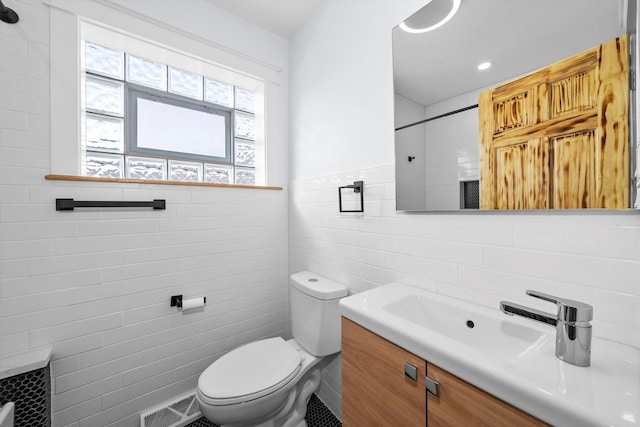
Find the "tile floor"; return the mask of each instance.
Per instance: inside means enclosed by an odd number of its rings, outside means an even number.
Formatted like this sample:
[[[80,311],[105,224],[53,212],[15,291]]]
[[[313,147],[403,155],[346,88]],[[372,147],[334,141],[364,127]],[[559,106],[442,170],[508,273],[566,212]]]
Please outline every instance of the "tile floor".
[[[322,402],[315,394],[313,394],[308,404],[306,417],[305,418],[309,427],[340,427],[343,425],[326,406]],[[200,418],[184,427],[217,427],[217,426],[204,418]]]

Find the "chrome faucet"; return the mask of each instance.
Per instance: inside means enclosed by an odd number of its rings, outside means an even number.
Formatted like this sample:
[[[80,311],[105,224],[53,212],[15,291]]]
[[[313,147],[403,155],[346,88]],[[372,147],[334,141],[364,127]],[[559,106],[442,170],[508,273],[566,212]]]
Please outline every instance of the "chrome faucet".
[[[556,327],[556,345],[555,354],[559,359],[571,364],[582,367],[590,367],[591,346],[592,328],[590,322],[593,318],[593,306],[577,301],[554,296],[527,289],[526,294],[556,304],[558,313],[554,316],[541,311],[501,300],[500,308],[505,314],[525,317],[551,325]]]

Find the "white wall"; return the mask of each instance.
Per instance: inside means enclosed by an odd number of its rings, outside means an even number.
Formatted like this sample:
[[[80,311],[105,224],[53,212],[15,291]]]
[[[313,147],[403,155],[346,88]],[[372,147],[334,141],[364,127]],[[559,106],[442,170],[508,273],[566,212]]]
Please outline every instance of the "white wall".
[[[53,344],[54,426],[135,426],[138,411],[194,387],[200,371],[224,350],[257,337],[288,334],[287,271],[313,270],[359,291],[397,280],[495,308],[502,297],[534,305],[523,295],[528,287],[579,299],[595,304],[594,334],[640,346],[640,220],[638,216],[598,215],[405,215],[395,213],[391,55],[391,28],[426,1],[369,0],[327,1],[292,40],[290,54],[292,167],[288,225],[286,192],[250,190],[56,182],[42,179],[49,171],[49,101],[50,77],[48,9],[40,0],[13,0],[10,4],[22,17],[18,25],[0,24],[0,354]],[[229,16],[203,2],[192,8],[179,8],[177,22],[188,30],[276,66],[287,59],[286,43],[241,21],[228,26]],[[168,211],[90,211],[57,214],[52,207],[55,197],[86,199],[167,199]],[[365,214],[338,214],[336,188],[359,178],[365,180]],[[338,357],[326,370],[320,397],[340,415],[340,361]],[[209,303],[205,311],[182,316],[168,306],[170,294],[207,295]],[[155,9],[155,2],[136,0],[132,8],[171,21],[170,6]],[[286,153],[281,148],[277,157],[286,172]],[[216,25],[232,32],[227,39],[215,31]],[[284,129],[279,147],[287,146]]]
[[[403,282],[497,309],[499,300],[508,299],[550,310],[549,306],[525,297],[524,290],[534,289],[587,302],[595,306],[594,335],[640,346],[640,215],[538,213],[532,214],[444,215],[409,215],[395,212],[391,52],[391,27],[420,6],[392,0],[372,2],[364,0],[340,1],[327,1],[290,43],[290,63],[292,182],[290,186],[289,253],[290,272],[309,269],[346,285],[356,292],[394,281]],[[365,180],[365,214],[338,214],[336,187],[359,178]],[[326,370],[320,397],[340,415],[340,362],[338,357]]]
[[[279,67],[286,71],[288,63],[287,39],[258,27],[239,17],[217,7],[212,3],[206,0],[152,0],[106,0],[147,16],[153,18],[201,37],[210,40],[235,52],[270,65]]]
[[[49,34],[49,8],[39,0],[11,0],[10,5],[21,17],[17,25],[0,24],[0,356],[12,352],[53,345],[53,426],[138,426],[140,411],[195,387],[199,373],[222,352],[255,338],[289,334],[287,263],[287,191],[278,191],[78,182],[45,181],[44,176],[50,172],[49,89],[56,84],[56,69],[50,81]],[[181,26],[189,13],[194,19],[188,29],[207,37],[209,28],[224,27],[228,37],[253,47],[231,46],[249,57],[257,53],[254,44],[262,51],[260,59],[277,66],[287,66],[287,42],[241,21],[227,26],[229,17],[203,1],[178,10]],[[132,200],[167,199],[167,211],[113,209],[55,212],[55,198],[73,198],[81,200]],[[279,180],[286,184],[286,78],[281,84],[285,101],[280,106],[283,112],[274,156],[282,169]],[[207,309],[183,315],[168,305],[170,295],[207,296]],[[155,11],[156,2],[136,2],[139,11]]]
[[[394,155],[393,144],[384,144],[393,139],[393,104],[391,40],[391,28],[427,2],[418,0],[390,1],[370,1],[350,0],[337,2],[328,0],[315,10],[312,17],[290,42],[289,86],[290,90],[290,136],[295,143],[290,149],[290,175],[293,180],[324,175],[366,166],[389,164]],[[386,75],[383,81],[377,77],[382,74]],[[384,27],[385,31],[375,31]]]

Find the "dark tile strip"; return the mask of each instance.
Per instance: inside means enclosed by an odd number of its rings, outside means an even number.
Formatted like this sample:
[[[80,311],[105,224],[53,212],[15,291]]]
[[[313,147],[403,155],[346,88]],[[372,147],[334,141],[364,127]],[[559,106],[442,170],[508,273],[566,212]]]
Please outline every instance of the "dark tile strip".
[[[310,399],[307,408],[307,413],[304,419],[307,421],[308,427],[341,427],[342,423],[335,416],[314,393]]]

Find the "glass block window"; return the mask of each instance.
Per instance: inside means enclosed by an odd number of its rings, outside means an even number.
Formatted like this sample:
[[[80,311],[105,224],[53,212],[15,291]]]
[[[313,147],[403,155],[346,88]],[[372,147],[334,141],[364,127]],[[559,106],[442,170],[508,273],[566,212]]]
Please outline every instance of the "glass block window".
[[[194,73],[86,41],[84,48],[84,64],[83,147],[84,175],[93,177],[165,180],[227,184],[255,185],[256,149],[256,112],[261,111],[262,106],[257,105],[255,92],[207,76]]]
[[[241,110],[253,113],[255,110],[255,103],[256,101],[254,92],[250,91],[240,88],[236,88],[235,93],[235,108]]]
[[[205,101],[224,106],[230,107],[234,106],[233,98],[234,88],[233,86],[222,82],[205,78],[204,82],[205,92]]]
[[[162,180],[167,180],[167,173],[166,160],[162,159],[137,157],[127,156],[127,177],[135,179]]]
[[[203,180],[203,164],[201,163],[180,161],[174,160],[169,160],[169,179],[177,181],[202,182]]]
[[[243,185],[252,185],[255,181],[255,169],[239,168],[235,168],[235,183]]]
[[[88,176],[108,178],[122,178],[124,175],[124,165],[122,156],[93,152],[87,152],[86,161],[86,171]]]
[[[235,113],[235,136],[251,140],[255,140],[255,118],[253,114],[249,114],[237,111]]]
[[[104,79],[100,79],[87,77],[85,87],[86,105],[86,110],[99,113],[123,117],[124,113],[124,104],[123,100],[124,94],[124,85],[118,82],[114,82]]]
[[[145,86],[163,90],[167,90],[167,69],[166,65],[157,63],[141,58],[136,57],[131,55],[127,55],[127,81]]]
[[[209,164],[205,164],[205,182],[209,183],[228,184],[233,183],[233,171],[232,167],[220,165]]]
[[[86,141],[87,149],[93,151],[119,153],[124,153],[124,119],[95,114],[86,113]]]
[[[251,167],[255,167],[255,143],[245,140],[239,139],[235,139],[235,164],[239,166]]]
[[[123,52],[113,50],[91,43],[86,43],[85,48],[85,64],[86,70],[93,73],[115,78],[119,80],[123,80],[124,74],[124,56]]]
[[[169,91],[174,93],[201,100],[203,99],[203,76],[198,75],[184,71],[169,67]]]

